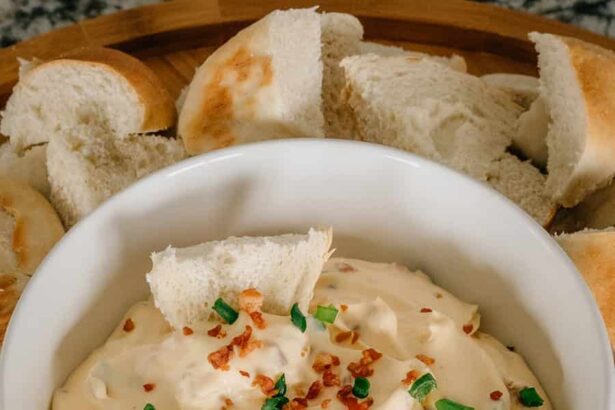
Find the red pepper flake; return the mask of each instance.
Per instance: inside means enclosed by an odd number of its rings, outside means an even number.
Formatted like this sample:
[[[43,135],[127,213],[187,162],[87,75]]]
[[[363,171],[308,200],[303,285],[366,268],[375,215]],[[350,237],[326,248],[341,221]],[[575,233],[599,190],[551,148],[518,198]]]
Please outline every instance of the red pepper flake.
[[[496,401],[500,400],[500,399],[503,395],[503,393],[501,391],[497,390],[490,392],[490,396],[491,400]]]
[[[123,326],[123,330],[126,332],[130,332],[134,330],[135,329],[135,325],[131,318],[127,318]]]
[[[427,307],[423,307],[425,308],[421,308],[420,312],[423,313],[428,313],[432,312],[432,309]]]
[[[348,305],[344,304],[342,304],[341,303],[340,308],[342,312],[346,312],[348,309],[349,308]]]
[[[218,325],[207,331],[208,336],[213,337],[220,339],[226,337],[226,332],[222,330],[222,326],[223,325],[219,324]]]
[[[465,324],[462,329],[466,334],[470,334],[473,330],[474,328],[473,324]]]
[[[252,386],[258,386],[263,394],[268,397],[272,396],[276,393],[274,381],[270,378],[264,375],[259,374],[255,376],[253,383],[252,381]]]
[[[183,335],[188,336],[192,335],[194,332],[192,331],[194,330],[189,327],[186,326],[182,328]]]
[[[328,408],[332,400],[330,399],[325,399],[321,404],[321,408],[324,409]]]
[[[250,373],[246,371],[242,370],[239,370],[239,373],[243,376],[248,378],[250,377]]]
[[[335,340],[337,343],[341,343],[345,341],[351,337],[353,333],[352,331],[345,331],[347,332],[342,332],[338,333],[335,337]]]
[[[322,377],[323,383],[325,387],[338,386],[341,384],[339,376],[330,369],[326,369],[328,370],[325,370]]]
[[[261,312],[259,311],[255,311],[250,313],[249,314],[251,319],[258,329],[264,329],[268,326]]]
[[[435,359],[423,354],[417,354],[416,357],[419,360],[425,364],[425,365],[430,366],[434,364],[435,363]]]
[[[355,272],[356,270],[354,267],[346,263],[339,263],[337,266],[339,271],[344,273]]]
[[[222,347],[218,350],[209,354],[208,356],[208,360],[214,369],[228,370],[229,368],[228,363],[233,355],[233,350],[232,345],[227,345]]]
[[[340,365],[340,360],[337,356],[327,353],[320,352],[316,356],[313,363],[312,367],[317,373],[321,373],[334,367]]]
[[[147,383],[143,385],[143,388],[145,392],[150,392],[155,389],[156,385],[153,383]]]
[[[407,385],[411,385],[420,375],[419,371],[415,370],[412,370],[407,373],[405,378],[402,381],[403,384]]]
[[[370,348],[362,351],[362,358],[357,362],[351,362],[347,367],[353,377],[368,377],[372,375],[374,370],[369,366],[374,362],[382,357],[382,354],[378,352],[374,349]]]

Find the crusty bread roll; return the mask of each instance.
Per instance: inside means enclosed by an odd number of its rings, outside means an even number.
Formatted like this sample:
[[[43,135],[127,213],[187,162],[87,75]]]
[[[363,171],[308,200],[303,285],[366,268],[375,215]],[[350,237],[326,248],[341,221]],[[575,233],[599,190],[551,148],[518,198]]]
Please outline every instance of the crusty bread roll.
[[[454,54],[449,57],[434,55],[411,50],[407,50],[397,46],[381,44],[369,41],[361,41],[359,44],[359,50],[358,54],[366,54],[370,53],[385,57],[398,56],[406,56],[421,59],[428,59],[432,61],[440,63],[460,72],[467,72],[467,65],[465,59],[458,55]]]
[[[615,67],[615,53],[595,45],[571,38],[533,32],[529,36],[534,43],[538,52],[538,63],[540,71],[541,92],[552,120],[547,137],[548,153],[548,170],[547,189],[556,201],[567,207],[575,206],[588,194],[609,183],[615,173],[615,81],[613,74]]]
[[[322,64],[320,15],[313,9],[299,9],[273,12],[241,31],[213,53],[198,69],[189,86],[179,117],[178,132],[189,154],[195,154],[227,146],[259,140],[287,137],[324,137],[324,122],[321,108]]]
[[[546,193],[545,187],[546,177],[535,167],[528,161],[522,161],[512,155],[507,153],[499,160],[493,162],[488,173],[487,182],[494,188],[506,196],[518,205],[544,227],[547,227],[553,219],[557,210],[557,206]]]
[[[220,297],[236,308],[238,294],[247,288],[257,288],[264,296],[263,312],[287,315],[294,303],[298,303],[301,309],[306,312],[313,295],[313,289],[330,254],[332,235],[331,229],[310,229],[307,234],[290,234],[267,237],[233,237],[220,241],[214,241],[179,249],[170,247],[163,251],[152,254],[153,267],[146,277],[156,304],[169,323],[176,328],[187,326],[197,329],[206,322],[216,299]]]
[[[482,80],[491,85],[499,88],[511,94],[517,103],[527,110],[531,104],[539,95],[539,79],[528,75],[505,73],[492,73],[481,76]]]
[[[0,146],[0,177],[25,183],[31,186],[46,197],[49,197],[50,190],[47,173],[46,160],[46,145],[38,145],[26,150],[21,154],[16,151],[11,143],[7,142]]]
[[[615,347],[615,229],[610,228],[605,230],[587,230],[571,234],[566,234],[555,237],[557,241],[568,254],[582,274],[597,301],[608,330],[611,343]]]
[[[7,103],[0,126],[0,132],[10,137],[12,144],[20,151],[36,144],[47,142],[52,135],[81,124],[95,124],[103,126],[120,138],[132,133],[149,132],[169,128],[174,124],[176,115],[173,101],[154,73],[144,64],[132,56],[112,49],[88,47],[79,49],[58,59],[46,62],[25,70]]]

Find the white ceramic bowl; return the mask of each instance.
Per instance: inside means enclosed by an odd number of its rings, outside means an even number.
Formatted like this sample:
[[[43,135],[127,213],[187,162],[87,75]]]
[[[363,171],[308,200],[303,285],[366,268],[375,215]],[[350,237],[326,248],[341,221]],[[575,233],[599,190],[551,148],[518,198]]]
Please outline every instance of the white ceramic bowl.
[[[143,274],[150,268],[149,253],[169,245],[184,246],[231,235],[272,234],[304,230],[311,225],[333,225],[337,254],[381,261],[395,261],[426,270],[441,285],[463,299],[480,304],[484,329],[519,349],[541,381],[557,409],[613,409],[613,361],[603,323],[587,289],[573,265],[545,231],[503,197],[480,184],[433,163],[394,149],[362,143],[328,140],[290,140],[242,146],[193,158],[161,171],[117,195],[70,231],[43,263],[17,306],[4,346],[0,371],[0,409],[47,409],[53,391],[91,351],[101,344],[132,302],[145,298],[148,291]]]

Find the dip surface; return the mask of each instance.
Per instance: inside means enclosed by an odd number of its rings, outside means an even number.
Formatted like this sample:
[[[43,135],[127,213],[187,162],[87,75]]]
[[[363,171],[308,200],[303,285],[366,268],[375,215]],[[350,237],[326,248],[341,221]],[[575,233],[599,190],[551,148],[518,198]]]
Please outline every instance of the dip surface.
[[[435,409],[435,401],[445,398],[478,410],[527,409],[519,402],[518,391],[533,386],[545,402],[539,409],[551,409],[547,396],[521,357],[508,349],[492,337],[479,331],[480,319],[477,306],[465,303],[436,285],[422,272],[412,272],[400,265],[374,263],[351,259],[332,258],[326,265],[315,289],[310,312],[318,305],[334,305],[339,311],[333,325],[325,325],[307,314],[307,329],[304,334],[291,321],[290,316],[262,314],[267,326],[261,329],[247,313],[241,311],[234,325],[223,324],[218,317],[212,317],[209,332],[189,329],[172,330],[152,301],[141,302],[132,307],[104,345],[79,366],[53,397],[52,410],[123,409],[142,409],[150,402],[157,410],[238,409],[260,409],[278,378],[284,373],[288,399],[299,398],[306,407],[287,407],[315,409]],[[429,372],[436,381],[438,386],[420,403],[408,393],[414,381]],[[233,339],[248,334],[250,340],[241,347],[235,345],[232,357],[216,368],[210,359],[211,354],[233,343]],[[370,383],[369,397],[358,399],[343,392],[344,386],[352,386],[355,376],[366,375]]]

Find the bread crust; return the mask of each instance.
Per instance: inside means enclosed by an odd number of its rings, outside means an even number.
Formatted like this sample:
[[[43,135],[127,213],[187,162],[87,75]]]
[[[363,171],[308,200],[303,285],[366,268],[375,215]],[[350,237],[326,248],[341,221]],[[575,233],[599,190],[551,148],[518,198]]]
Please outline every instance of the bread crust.
[[[0,207],[14,218],[15,224],[12,242],[12,247],[16,257],[19,271],[28,275],[32,274],[42,260],[53,246],[64,235],[64,229],[57,214],[47,200],[39,193],[27,185],[5,179],[0,177]]]

